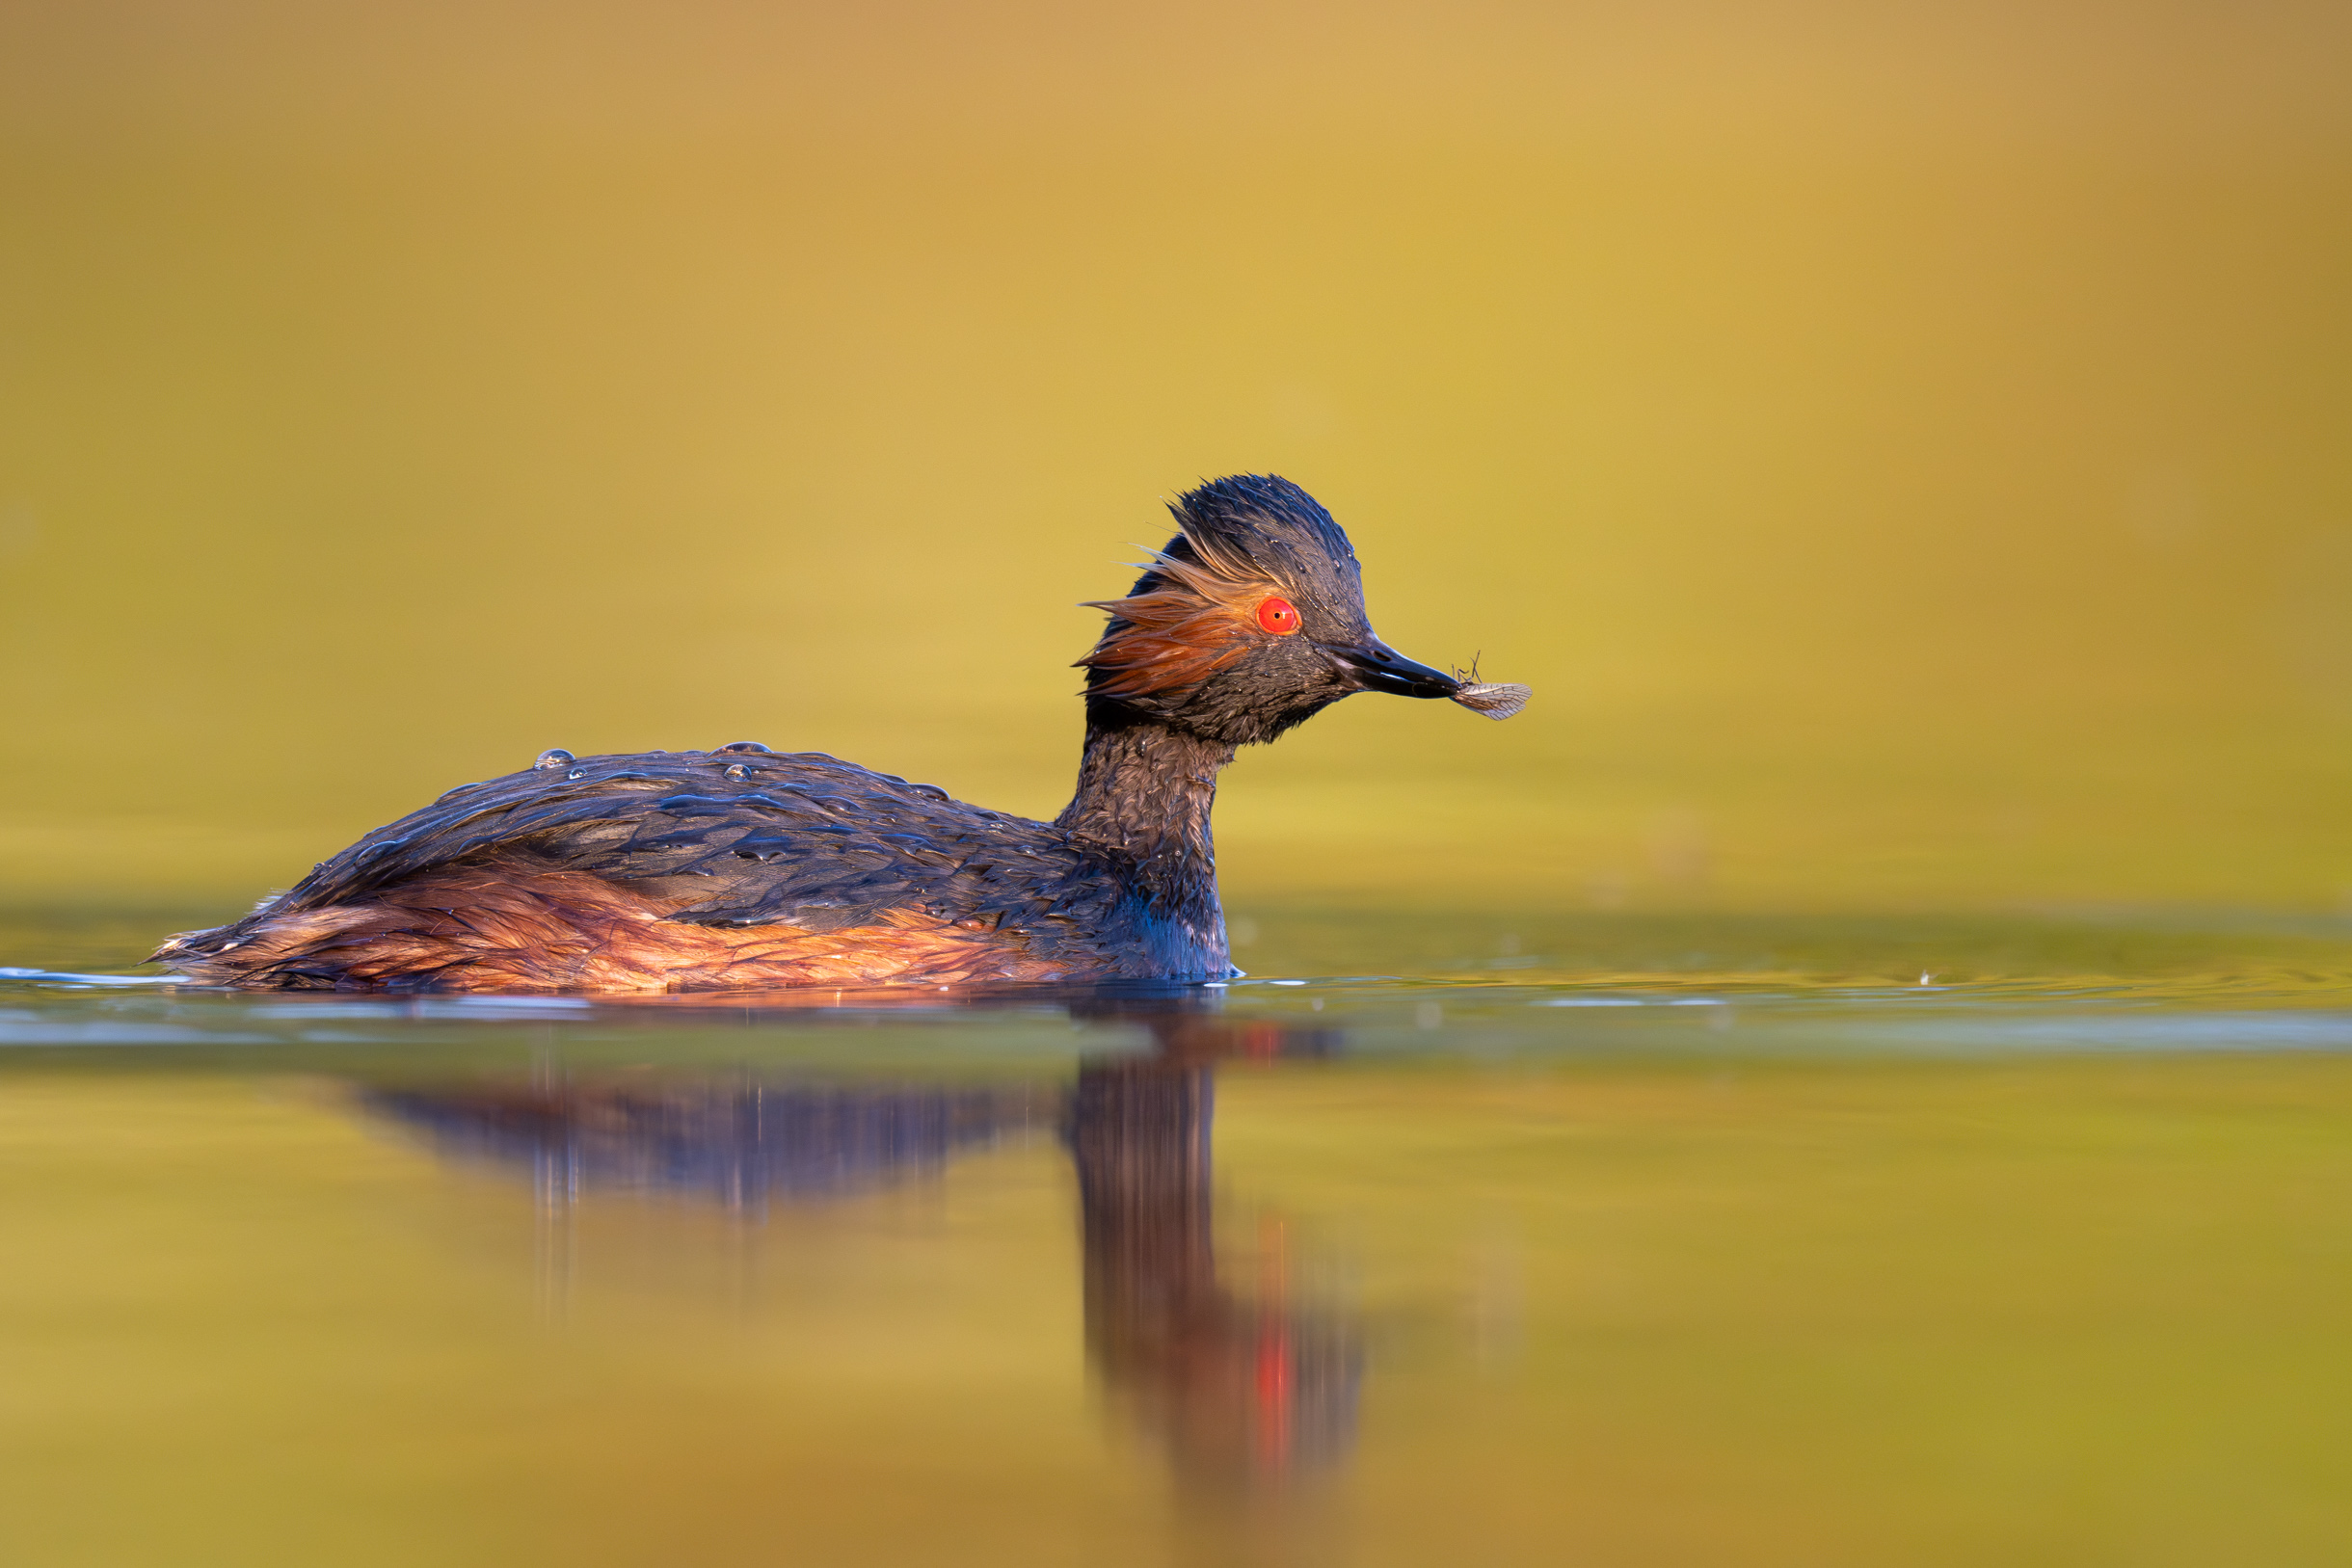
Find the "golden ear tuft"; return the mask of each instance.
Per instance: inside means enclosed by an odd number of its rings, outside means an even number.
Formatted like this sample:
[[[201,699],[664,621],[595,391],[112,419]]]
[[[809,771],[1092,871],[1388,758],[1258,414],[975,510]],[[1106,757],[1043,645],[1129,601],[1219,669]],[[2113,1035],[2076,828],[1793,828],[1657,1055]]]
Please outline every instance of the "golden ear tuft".
[[[1100,642],[1078,666],[1107,672],[1091,688],[1096,695],[1118,697],[1141,696],[1191,686],[1243,655],[1255,632],[1257,603],[1282,590],[1241,556],[1187,529],[1186,538],[1202,559],[1189,562],[1156,550],[1145,569],[1159,576],[1162,584],[1151,591],[1115,600],[1086,602],[1115,618]]]

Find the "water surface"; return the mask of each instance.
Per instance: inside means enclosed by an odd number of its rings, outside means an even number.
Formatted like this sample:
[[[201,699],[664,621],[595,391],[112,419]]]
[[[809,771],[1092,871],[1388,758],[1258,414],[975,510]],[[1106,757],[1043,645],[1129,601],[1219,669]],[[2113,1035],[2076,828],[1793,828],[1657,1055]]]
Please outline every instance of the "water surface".
[[[2174,917],[1908,919],[1374,917],[1265,911],[1252,979],[1222,987],[597,998],[239,997],[153,984],[131,963],[156,917],[27,917],[9,929],[0,997],[0,1322],[12,1364],[0,1408],[0,1540],[19,1562],[1741,1563],[2339,1561],[2352,1544],[2339,1458],[2352,1441],[2352,952],[2334,921]],[[1334,953],[1379,960],[1347,978],[1315,977]]]

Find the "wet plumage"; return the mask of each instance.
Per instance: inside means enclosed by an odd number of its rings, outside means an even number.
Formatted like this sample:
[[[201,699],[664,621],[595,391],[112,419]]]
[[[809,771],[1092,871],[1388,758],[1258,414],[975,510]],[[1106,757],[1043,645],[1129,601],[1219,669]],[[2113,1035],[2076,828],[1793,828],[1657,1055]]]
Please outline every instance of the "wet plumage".
[[[259,988],[628,991],[1128,978],[1213,979],[1230,974],[1209,825],[1216,774],[1239,745],[1268,740],[1355,690],[1447,698],[1506,717],[1524,702],[1524,688],[1471,684],[1394,654],[1370,631],[1356,560],[1343,532],[1302,490],[1279,478],[1241,475],[1188,492],[1173,508],[1180,529],[1125,598],[1100,603],[1112,619],[1085,666],[1088,726],[1077,795],[1054,823],[1032,821],[954,801],[939,790],[814,753],[780,754],[746,742],[713,751],[575,757],[554,750],[518,773],[458,788],[334,856],[285,894],[230,925],[171,939],[155,956],[197,980]]]

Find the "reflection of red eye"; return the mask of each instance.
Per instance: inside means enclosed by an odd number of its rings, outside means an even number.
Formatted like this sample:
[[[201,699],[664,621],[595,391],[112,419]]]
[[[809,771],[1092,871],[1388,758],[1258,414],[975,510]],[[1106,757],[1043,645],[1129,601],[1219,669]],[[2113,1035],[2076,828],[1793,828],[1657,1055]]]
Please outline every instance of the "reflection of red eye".
[[[1287,635],[1297,631],[1301,625],[1298,613],[1290,602],[1280,597],[1270,597],[1261,602],[1257,609],[1257,622],[1266,631],[1278,635]]]

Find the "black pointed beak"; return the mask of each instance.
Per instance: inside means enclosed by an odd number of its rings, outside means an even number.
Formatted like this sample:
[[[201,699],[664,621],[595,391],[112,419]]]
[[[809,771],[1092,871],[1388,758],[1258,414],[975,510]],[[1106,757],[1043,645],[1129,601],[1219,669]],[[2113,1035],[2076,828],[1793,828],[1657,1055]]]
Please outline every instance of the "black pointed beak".
[[[1462,683],[1445,673],[1406,658],[1374,636],[1361,644],[1347,646],[1321,645],[1322,650],[1355,690],[1379,692],[1425,699],[1450,698],[1462,689]]]

